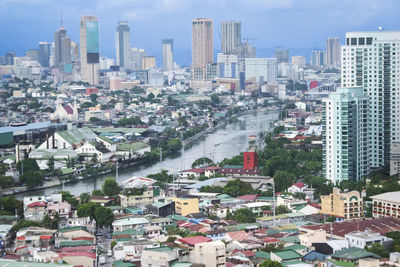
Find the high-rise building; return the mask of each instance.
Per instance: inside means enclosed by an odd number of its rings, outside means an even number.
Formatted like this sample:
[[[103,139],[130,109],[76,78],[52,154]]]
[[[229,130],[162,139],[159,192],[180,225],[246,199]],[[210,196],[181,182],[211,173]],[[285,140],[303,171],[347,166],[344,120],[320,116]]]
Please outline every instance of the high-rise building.
[[[65,65],[70,64],[71,64],[71,41],[70,37],[67,36],[67,31],[62,25],[55,33],[54,37],[55,43],[54,59],[55,67],[59,69],[60,71],[64,71]]]
[[[306,64],[306,59],[302,56],[293,56],[291,57],[292,63],[292,64],[296,66],[297,68],[301,68],[305,66]]]
[[[368,133],[369,131],[368,115],[369,107],[369,97],[363,95],[363,88],[359,87],[354,87],[350,88],[338,88],[336,92],[330,93],[329,97],[323,100],[323,172],[326,179],[331,181],[335,184],[339,184],[341,181],[346,180],[358,181],[363,179],[369,175],[370,167],[370,156],[368,144],[370,142]]]
[[[336,67],[340,66],[340,41],[338,37],[328,37],[326,40],[326,65],[330,67]]]
[[[193,80],[205,80],[206,76],[206,68],[207,64],[212,63],[213,59],[213,32],[212,19],[198,18],[192,21],[192,62]]]
[[[80,47],[81,69],[81,75],[82,81],[87,82],[92,85],[97,85],[99,82],[99,41],[98,24],[98,20],[96,16],[82,16],[80,23]]]
[[[257,81],[261,83],[264,82],[273,83],[276,81],[278,69],[277,59],[275,58],[246,58],[245,61],[245,79],[247,80],[251,78],[256,78]]]
[[[239,58],[237,55],[233,54],[228,54],[218,53],[217,56],[217,62],[218,70],[217,68],[218,77],[223,78],[239,78]]]
[[[116,30],[116,63],[121,67],[130,67],[130,29],[127,21],[120,21]]]
[[[226,21],[221,23],[221,43],[222,53],[225,54],[236,54],[239,47],[241,43],[241,22],[235,21]]]
[[[39,53],[38,49],[30,49],[26,51],[26,56],[32,61],[38,61],[38,51]]]
[[[146,54],[144,49],[141,49],[134,47],[131,49],[130,55],[131,53],[131,66],[132,70],[142,70],[143,58]]]
[[[49,67],[50,54],[51,44],[50,44],[46,42],[40,42],[39,44],[38,57],[38,61],[41,65],[43,67]]]
[[[143,56],[142,59],[142,68],[143,70],[147,70],[148,69],[156,66],[156,58],[153,56]]]
[[[310,65],[316,67],[320,67],[325,65],[325,56],[324,51],[320,50],[315,50],[311,52],[310,63]]]
[[[16,57],[16,53],[14,52],[9,52],[5,54],[5,65],[14,65],[14,58]]]
[[[163,39],[162,42],[162,69],[165,71],[172,71],[173,69],[174,60],[173,59],[173,39]]]
[[[374,168],[385,166],[390,164],[390,149],[391,143],[400,141],[400,104],[400,75],[398,71],[400,68],[400,63],[398,60],[400,56],[400,31],[379,31],[375,32],[350,32],[346,33],[346,45],[342,46],[341,55],[342,61],[341,85],[344,87],[358,86],[364,88],[364,95],[370,96],[369,120],[369,129],[370,133],[368,142],[370,146],[371,158],[371,167]]]
[[[289,63],[289,50],[287,49],[280,48],[276,48],[274,52],[274,57],[277,58],[277,62],[280,63],[284,62]]]
[[[72,62],[76,62],[79,61],[79,44],[76,43],[71,41],[71,60]]]

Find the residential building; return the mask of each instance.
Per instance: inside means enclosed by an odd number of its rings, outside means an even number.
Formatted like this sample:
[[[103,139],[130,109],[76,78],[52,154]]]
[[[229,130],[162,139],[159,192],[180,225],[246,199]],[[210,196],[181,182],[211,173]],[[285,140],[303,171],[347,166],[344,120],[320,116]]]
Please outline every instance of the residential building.
[[[389,250],[391,242],[393,241],[392,239],[378,233],[371,232],[367,231],[362,232],[357,232],[351,233],[345,235],[345,239],[349,242],[350,247],[357,247],[363,249],[367,246],[368,247],[375,243],[377,243],[383,246],[387,249]]]
[[[185,216],[189,214],[198,213],[199,211],[199,203],[198,198],[176,198],[172,200],[175,202],[175,212],[180,215]]]
[[[98,20],[96,16],[82,16],[80,23],[80,43],[81,73],[81,77],[82,81],[87,82],[92,85],[96,85],[99,84],[99,41],[98,24]]]
[[[132,47],[130,52],[131,56],[131,61],[130,59],[132,71],[133,70],[142,70],[143,58],[145,55],[146,54],[144,49],[140,49],[135,47]]]
[[[156,66],[156,58],[153,56],[143,56],[142,59],[142,69],[145,70],[149,69]]]
[[[289,249],[285,249],[287,250],[282,250],[270,253],[272,262],[273,261],[277,261],[283,263],[290,261],[292,261],[301,260],[302,256],[302,255],[293,250]]]
[[[213,27],[211,19],[201,18],[196,19],[192,20],[192,73],[193,71],[192,79],[197,80],[206,80],[206,65],[213,62]]]
[[[287,49],[280,48],[276,48],[274,51],[274,56],[277,60],[278,63],[283,63],[281,62],[289,63],[289,50]]]
[[[217,56],[217,73],[218,77],[223,78],[239,78],[239,59],[238,55],[234,54],[228,54],[218,53]]]
[[[316,67],[320,67],[325,65],[325,52],[321,50],[313,50],[311,53],[310,64],[311,66]]]
[[[245,58],[245,79],[248,80],[251,78],[256,78],[257,82],[261,83],[265,82],[272,83],[276,82],[277,74],[278,70],[277,59],[275,58]]]
[[[400,171],[400,142],[393,142],[391,143],[390,160],[390,175],[399,175]]]
[[[178,248],[172,248],[164,246],[163,247],[151,248],[146,248],[142,250],[141,259],[141,266],[144,267],[162,266],[169,267],[175,262],[179,260],[179,253],[180,249]]]
[[[396,72],[400,68],[400,63],[397,59],[400,55],[400,31],[378,31],[376,32],[350,32],[346,33],[346,43],[342,46],[341,55],[342,60],[341,85],[344,87],[349,87],[358,86],[364,88],[364,95],[370,96],[369,115],[369,140],[368,140],[371,156],[370,160],[372,168],[378,168],[390,164],[390,149],[391,143],[400,141],[400,129],[399,125],[400,107],[397,103],[400,103],[400,74]]]
[[[340,66],[340,41],[338,37],[328,37],[326,40],[326,65],[329,67],[336,67]]]
[[[380,217],[386,217],[388,216],[393,217],[400,218],[400,191],[396,191],[394,192],[390,192],[377,195],[371,197],[373,204],[372,216],[375,218]]]
[[[323,138],[323,173],[326,178],[336,184],[344,180],[351,180],[356,181],[361,180],[369,175],[370,167],[369,133],[370,125],[368,118],[370,110],[369,98],[363,95],[363,89],[359,87],[351,88],[338,88],[336,92],[329,94],[329,97],[323,100],[323,130],[322,134]]]
[[[311,244],[316,243],[321,243],[326,242],[326,231],[322,230],[314,230],[316,231],[311,231],[307,233],[299,235],[300,244],[308,247],[312,247],[313,245]]]
[[[215,241],[195,244],[194,251],[194,258],[193,263],[201,263],[205,265],[205,267],[215,267],[219,266],[221,267],[226,265],[226,255],[225,244],[220,240]]]
[[[364,203],[358,191],[353,191],[346,193],[341,193],[339,188],[334,188],[332,193],[329,195],[321,196],[321,213],[326,215],[330,215],[335,217],[339,220],[346,220],[360,218],[364,217]]]
[[[174,52],[173,39],[163,39],[162,42],[162,69],[165,71],[172,71],[174,68],[174,61],[173,54]]]
[[[127,21],[119,21],[118,24],[116,31],[116,64],[122,68],[126,68],[131,66],[130,61],[131,57],[130,56],[130,52],[131,48],[130,43],[130,29]]]
[[[222,53],[225,54],[237,54],[241,41],[241,22],[235,21],[223,21],[225,22],[221,22],[221,43]]]
[[[150,224],[149,220],[148,220],[144,217],[129,217],[124,219],[114,220],[114,222],[112,224],[114,232],[118,231],[121,232],[128,229],[132,229],[137,227],[141,228],[147,226],[151,225]]]
[[[121,194],[120,196],[121,202],[121,206],[123,207],[136,206],[141,205],[139,206],[144,206],[153,204],[154,200],[154,195],[153,190],[154,189],[151,188],[147,189],[143,189],[143,191],[138,191],[143,194],[136,194],[138,195],[132,194],[127,195]]]

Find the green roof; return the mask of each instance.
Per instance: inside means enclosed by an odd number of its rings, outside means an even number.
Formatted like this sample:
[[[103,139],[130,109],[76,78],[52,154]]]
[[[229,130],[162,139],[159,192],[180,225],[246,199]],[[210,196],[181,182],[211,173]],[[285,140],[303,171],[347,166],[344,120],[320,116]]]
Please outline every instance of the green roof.
[[[355,264],[352,262],[336,261],[329,259],[326,260],[334,264],[334,265],[331,266],[333,267],[355,267]]]
[[[306,204],[300,204],[302,205],[298,205],[298,206],[293,209],[295,210],[300,210],[307,206]]]
[[[173,250],[171,247],[165,246],[160,246],[162,247],[148,248],[144,248],[144,250],[149,250],[159,252],[169,252]]]
[[[57,132],[58,136],[59,135],[65,140],[69,143],[72,144],[78,143],[82,141],[83,140],[91,140],[96,138],[96,134],[88,128],[75,128],[65,131]]]
[[[0,267],[22,267],[20,266],[27,267],[73,267],[73,265],[67,264],[46,263],[40,263],[15,261],[13,260],[6,260],[0,259]]]
[[[92,246],[93,244],[93,242],[86,240],[79,240],[75,241],[62,241],[60,244],[61,247],[68,247],[85,246]]]
[[[255,226],[260,227],[261,225],[257,223],[244,223],[242,224],[233,225],[229,226],[226,226],[226,228],[228,232],[244,230],[248,227],[251,226]]]
[[[172,214],[174,215],[168,215],[167,217],[174,221],[188,221],[188,219],[184,216],[176,214]]]
[[[139,235],[143,235],[146,233],[142,230],[134,229],[126,229],[126,230],[119,232],[117,231],[113,233],[113,236],[122,235],[129,235],[134,236]]]
[[[356,247],[349,247],[349,248],[338,251],[330,256],[337,258],[349,260],[358,260],[358,259],[370,257],[375,258],[380,258],[379,256],[373,253],[365,251],[366,250]]]
[[[302,255],[293,250],[290,249],[286,250],[287,249],[279,251],[273,252],[272,252],[284,261],[292,260],[302,258]]]
[[[121,206],[108,206],[106,207],[112,210],[120,210],[123,209],[121,210],[125,209]]]
[[[176,262],[171,265],[169,266],[174,267],[190,267],[194,264],[190,262]]]
[[[133,240],[130,238],[118,238],[117,237],[116,242],[127,242]]]
[[[105,136],[101,135],[99,135],[98,138],[110,144],[114,144],[115,142]]]
[[[270,259],[270,253],[262,251],[259,251],[255,252],[256,257],[260,258],[269,259]]]
[[[74,227],[68,227],[57,230],[62,233],[64,232],[68,232],[73,231],[82,230],[88,232],[87,228],[83,226],[78,226]]]
[[[68,174],[75,173],[76,171],[76,170],[69,168],[64,168],[60,170],[62,171],[61,172],[63,175]]]
[[[240,169],[244,167],[241,165],[224,165],[223,168],[238,169]]]
[[[129,262],[125,262],[121,260],[117,260],[115,261],[114,261],[112,266],[115,267],[136,267],[136,264]]]
[[[215,197],[218,199],[229,199],[234,198],[232,196],[225,194],[221,194]]]
[[[131,143],[121,143],[117,144],[117,151],[133,151],[141,149],[147,147],[149,147],[149,144],[142,142],[135,142]]]
[[[287,249],[296,250],[300,250],[307,249],[307,247],[303,245],[297,244],[293,244],[295,245],[292,245],[284,248]]]
[[[278,239],[286,243],[300,243],[299,237],[297,236],[286,236],[288,237],[278,238]]]

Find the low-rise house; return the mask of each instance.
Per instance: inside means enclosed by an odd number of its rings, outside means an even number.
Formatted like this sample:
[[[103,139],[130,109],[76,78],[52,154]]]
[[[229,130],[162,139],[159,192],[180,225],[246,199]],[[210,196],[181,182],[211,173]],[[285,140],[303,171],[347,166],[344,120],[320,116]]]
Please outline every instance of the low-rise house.
[[[205,242],[209,242],[212,241],[211,239],[203,236],[191,236],[189,237],[181,238],[176,241],[175,242],[182,245],[187,248],[189,249],[193,249],[195,246],[197,244]]]
[[[251,202],[253,203],[248,203],[240,205],[242,206],[242,207],[250,210],[257,216],[262,216],[263,214],[263,210],[271,206],[270,205],[270,204],[266,202]]]
[[[163,266],[168,267],[172,265],[173,263],[178,261],[180,257],[180,249],[178,248],[173,248],[162,246],[164,247],[152,248],[146,248],[142,250],[141,261],[141,267]]]
[[[149,188],[144,187],[140,188],[136,188],[124,189],[126,190],[124,194],[120,194],[119,196],[121,201],[121,206],[123,207],[136,206],[142,206],[151,205],[154,201],[154,195],[153,188],[151,187]]]
[[[113,229],[115,231],[123,231],[129,229],[131,229],[137,227],[142,227],[149,226],[150,224],[149,220],[148,220],[144,217],[131,217],[127,218],[116,220],[112,223]]]
[[[63,223],[60,223],[60,228],[73,227],[85,227],[90,233],[94,233],[96,229],[96,221],[91,219],[90,217],[75,217],[73,218],[68,218],[68,219],[63,221]]]
[[[124,260],[131,261],[140,260],[142,253],[143,249],[159,247],[159,243],[152,241],[144,239],[140,239],[142,240],[134,240],[119,242],[118,241],[116,245],[113,249],[114,258],[117,260]]]
[[[315,251],[316,251],[325,255],[329,255],[345,249],[349,248],[349,244],[347,240],[332,240],[328,241],[319,243],[313,243],[314,248],[315,246]]]
[[[172,200],[175,202],[175,212],[180,215],[185,216],[189,214],[199,213],[199,203],[198,198],[186,198],[180,197],[182,198],[176,198]]]
[[[36,221],[42,221],[44,217],[47,213],[47,202],[45,201],[36,201],[38,202],[34,202],[27,205],[25,210],[24,212],[24,216],[27,220]]]
[[[336,252],[331,255],[331,259],[328,259],[328,263],[327,266],[330,267],[336,266],[336,261],[349,263],[358,264],[361,259],[370,258],[377,259],[381,258],[375,254],[356,247],[349,247],[349,248],[341,250]],[[366,266],[364,265],[359,265],[362,266]]]
[[[300,260],[302,259],[302,255],[293,250],[289,249],[288,250],[284,250],[273,252],[270,253],[272,262],[273,261],[277,261],[283,263],[296,260]]]
[[[383,245],[388,251],[393,240],[392,239],[378,233],[377,233],[365,231],[363,232],[355,232],[348,234],[345,235],[345,239],[349,242],[350,247],[357,247],[363,249],[367,246],[368,247],[375,243],[377,243]]]
[[[77,251],[73,252],[61,252],[59,255],[66,263],[71,264],[75,266],[92,267],[94,267],[96,262],[96,254],[94,253],[83,251]]]
[[[145,226],[147,227],[143,227],[144,231],[145,231],[148,238],[153,238],[157,237],[161,235],[162,228],[159,226]]]
[[[54,236],[57,230],[52,230],[40,227],[30,227],[28,228],[24,228],[18,231],[16,235],[15,243],[15,247],[17,255],[22,255],[37,249],[39,250],[42,249],[48,250],[54,246]]]
[[[314,244],[312,243],[321,243],[326,241],[326,232],[323,230],[318,230],[314,231],[311,231],[307,233],[300,235],[299,234],[300,244],[305,246],[310,247]]]
[[[205,169],[201,168],[197,168],[195,169],[189,169],[180,171],[179,174],[180,178],[189,178],[193,177],[193,178],[197,179],[201,176],[205,174]]]
[[[94,156],[98,158],[96,159],[100,162],[106,162],[110,161],[112,156],[114,155],[113,152],[108,149],[103,143],[96,141],[87,141],[82,145],[74,151],[80,155],[82,155],[87,156],[92,158]]]
[[[49,215],[54,216],[57,212],[61,218],[69,218],[71,215],[71,204],[70,204],[67,202],[63,202],[59,203],[52,203],[47,206],[47,208]]]

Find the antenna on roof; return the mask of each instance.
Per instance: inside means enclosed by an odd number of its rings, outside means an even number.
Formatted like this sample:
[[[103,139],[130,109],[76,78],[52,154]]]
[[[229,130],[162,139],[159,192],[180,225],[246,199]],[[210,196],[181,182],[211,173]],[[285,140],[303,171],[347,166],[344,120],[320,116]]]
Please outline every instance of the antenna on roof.
[[[61,12],[60,21],[61,27],[63,27],[63,15]]]

